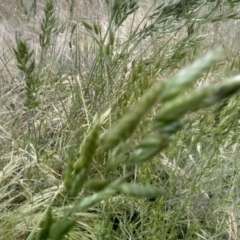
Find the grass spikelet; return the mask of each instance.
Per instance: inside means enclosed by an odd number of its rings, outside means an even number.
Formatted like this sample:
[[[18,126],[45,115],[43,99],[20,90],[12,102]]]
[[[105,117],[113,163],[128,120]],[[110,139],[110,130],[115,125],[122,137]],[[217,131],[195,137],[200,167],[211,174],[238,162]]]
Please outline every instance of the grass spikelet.
[[[99,123],[96,123],[88,135],[86,139],[86,142],[82,150],[81,155],[81,156],[77,162],[76,161],[74,173],[77,174],[84,168],[88,168],[91,164],[92,160],[98,146],[98,140],[99,135],[100,127]]]
[[[49,237],[48,239],[57,240],[61,240],[70,230],[74,225],[75,223],[75,221],[71,219],[69,219],[64,218],[57,222],[58,223],[53,224],[50,232]]]
[[[93,191],[96,192],[98,192],[102,190],[106,187],[108,186],[109,182],[107,180],[99,179],[94,179],[88,182],[88,188]]]
[[[177,119],[181,117],[188,112],[199,110],[199,109],[208,107],[223,99],[232,95],[239,91],[240,84],[240,80],[239,76],[237,76],[216,86],[210,86],[201,88],[203,89],[193,91],[193,92],[184,96],[180,98],[177,98],[169,103],[167,103],[164,107],[160,109],[156,116],[155,121],[159,123],[158,126],[162,126],[166,125],[170,122],[174,122]]]
[[[130,175],[131,174],[127,174],[115,180],[108,185],[108,187],[104,188],[102,191],[95,193],[90,196],[83,199],[77,202],[75,202],[74,206],[71,208],[67,214],[67,216],[70,216],[75,213],[81,212],[93,206],[103,200],[109,199],[111,196],[117,192],[118,192],[118,188],[122,183],[126,181],[126,180]]]
[[[46,47],[50,45],[52,38],[53,33],[54,33],[57,31],[56,26],[56,18],[54,15],[54,5],[52,0],[47,0],[46,3],[44,11],[45,14],[42,21],[41,28],[42,32],[39,36],[40,43],[41,47],[45,48]]]
[[[27,41],[25,41],[21,39],[17,39],[17,46],[14,50],[15,56],[17,60],[19,70],[23,73],[25,82],[25,92],[26,90],[25,104],[26,108],[30,109],[34,109],[39,105],[39,101],[37,98],[37,94],[39,89],[39,85],[40,83],[35,73],[35,61],[33,57],[34,52],[32,51],[34,50],[30,50],[26,42]]]
[[[107,150],[115,146],[119,143],[129,138],[134,132],[142,118],[151,108],[156,102],[158,99],[161,93],[163,88],[162,85],[159,85],[146,94],[142,98],[132,111],[122,118],[107,134],[103,135],[102,139],[103,141],[103,145],[102,145],[104,150]]]
[[[65,176],[66,178],[66,187],[70,187],[71,184],[70,195],[73,197],[77,195],[81,189],[83,185],[87,179],[88,172],[98,145],[100,127],[99,123],[96,123],[93,127],[92,129],[86,137],[85,144],[83,147],[82,151],[79,153],[81,154],[80,158],[76,161],[72,177],[72,182],[70,185],[69,175],[69,170]],[[68,164],[72,164],[71,162]]]
[[[87,22],[83,20],[82,22],[85,28],[89,30],[90,31],[94,30],[93,29],[93,27]]]
[[[87,178],[88,173],[95,153],[99,145],[99,137],[101,126],[105,124],[108,118],[110,113],[110,108],[100,116],[96,114],[93,120],[92,126],[89,127],[85,137],[80,144],[77,140],[81,131],[79,127],[74,134],[75,135],[71,146],[68,151],[67,160],[67,166],[65,172],[64,179],[64,183],[66,188],[71,196],[76,196],[81,189]],[[80,155],[80,157],[77,156]]]
[[[51,226],[53,223],[53,218],[52,214],[51,209],[49,209],[46,215],[46,218],[44,222],[43,223],[43,227],[42,225],[41,229],[38,234],[37,239],[38,240],[43,240],[48,239],[48,238],[50,234],[50,230]]]
[[[222,49],[218,48],[212,51],[211,51],[203,57],[199,59],[198,59],[192,64],[187,67],[186,67],[181,70],[175,75],[166,81],[164,89],[162,93],[161,97],[163,101],[169,100],[173,98],[195,82],[203,73],[203,72],[212,67],[214,63],[218,62],[220,55],[221,57]]]
[[[138,185],[134,184],[121,184],[118,188],[118,189],[120,192],[133,197],[149,198],[150,197],[159,197],[163,196],[167,194],[165,190],[165,189],[159,187],[145,186]]]

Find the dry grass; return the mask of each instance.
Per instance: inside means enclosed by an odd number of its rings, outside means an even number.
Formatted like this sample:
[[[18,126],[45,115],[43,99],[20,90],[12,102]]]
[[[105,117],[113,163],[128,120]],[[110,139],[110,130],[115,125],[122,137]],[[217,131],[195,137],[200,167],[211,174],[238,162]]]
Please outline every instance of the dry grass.
[[[210,23],[194,22],[194,33],[189,37],[187,32],[188,26],[184,20],[169,20],[168,25],[174,24],[174,30],[166,32],[158,28],[142,39],[137,32],[147,33],[145,24],[151,24],[155,21],[147,19],[154,7],[154,1],[139,1],[139,9],[129,16],[114,34],[113,47],[109,53],[106,46],[110,46],[109,27],[111,8],[103,1],[54,1],[55,31],[51,37],[51,45],[44,47],[39,44],[39,37],[42,32],[41,25],[44,17],[45,0],[23,2],[2,0],[0,4],[0,169],[0,239],[34,239],[50,205],[55,219],[59,220],[66,212],[78,209],[84,209],[73,216],[77,223],[69,235],[69,239],[235,239],[239,239],[239,196],[238,129],[239,96],[232,97],[221,109],[221,104],[193,113],[187,113],[187,117],[195,120],[189,125],[181,126],[169,143],[169,147],[160,154],[155,154],[152,161],[146,161],[144,154],[138,155],[141,146],[149,146],[147,140],[152,144],[166,145],[148,133],[155,128],[152,124],[161,114],[170,105],[158,103],[147,114],[143,108],[154,103],[154,89],[157,97],[165,85],[158,89],[154,84],[163,82],[179,70],[217,45],[222,45],[225,50],[221,60],[202,75],[194,84],[190,91],[183,88],[182,96],[210,84],[219,84],[223,78],[239,74],[238,31],[239,20],[231,19]],[[19,69],[13,49],[17,49],[16,36],[22,36],[31,50],[36,63],[34,73],[40,84],[37,94],[38,103],[36,108],[30,108],[26,103],[26,75]],[[103,188],[103,196],[98,192],[94,194],[91,188],[77,190],[78,199],[86,199],[76,205],[77,200],[69,197],[65,185],[75,191],[77,187],[73,183],[83,164],[89,171],[82,182],[96,178],[104,186],[110,182],[109,188]],[[135,189],[132,185],[117,185],[124,181],[164,187],[168,193],[168,197],[132,199],[131,195],[151,195],[152,191],[140,187]],[[84,27],[83,20],[101,31],[101,35]],[[71,182],[67,186],[64,170],[70,168]],[[229,14],[229,7],[216,10],[215,14]],[[174,102],[167,91],[164,101],[170,104]],[[127,179],[114,180],[129,173],[133,174]],[[100,40],[104,39],[105,33],[107,37],[102,48]],[[135,105],[140,98],[143,105]],[[94,207],[90,206],[93,201],[98,204]],[[138,164],[129,166],[128,161]],[[202,8],[199,14],[208,10]],[[239,11],[237,5],[233,11]],[[145,113],[147,117],[140,120]],[[153,150],[147,149],[148,154]],[[139,164],[141,158],[143,163]]]

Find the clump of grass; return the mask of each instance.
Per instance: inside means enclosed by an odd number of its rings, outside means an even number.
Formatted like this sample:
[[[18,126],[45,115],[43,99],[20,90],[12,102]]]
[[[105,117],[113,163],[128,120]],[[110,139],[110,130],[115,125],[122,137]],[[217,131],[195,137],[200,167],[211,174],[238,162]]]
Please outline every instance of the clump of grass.
[[[239,17],[236,13],[225,12],[220,14],[220,1],[195,1],[152,4],[140,20],[139,13],[142,9],[140,1],[105,1],[107,16],[102,15],[108,24],[104,27],[99,19],[77,19],[76,11],[79,7],[77,0],[69,3],[69,20],[62,26],[55,14],[55,2],[46,0],[39,36],[39,52],[30,50],[27,40],[18,39],[13,52],[24,83],[23,96],[26,107],[14,114],[18,126],[24,123],[20,115],[27,113],[28,129],[21,128],[10,151],[2,157],[6,163],[0,177],[2,194],[0,201],[2,215],[0,222],[5,238],[32,239],[179,239],[239,238],[236,226],[237,217],[234,213],[238,202],[238,165],[237,161],[239,100],[240,79],[239,75],[226,79],[218,74],[222,69],[217,63],[222,55],[220,47],[203,55],[207,47],[206,39],[200,29],[213,23]],[[64,55],[54,43],[58,39],[60,32],[65,35],[65,45],[70,47],[69,54]],[[235,11],[234,6],[226,1],[224,7],[230,6]],[[35,14],[26,13],[29,21]],[[226,69],[234,69],[235,61]],[[203,78],[208,79],[208,84],[202,84]],[[67,65],[70,70],[66,72],[62,67]],[[37,10],[36,0],[31,5]],[[124,24],[128,29],[124,36]],[[226,157],[229,150],[231,158]],[[56,121],[58,127],[52,127]],[[211,76],[215,84],[211,84]]]

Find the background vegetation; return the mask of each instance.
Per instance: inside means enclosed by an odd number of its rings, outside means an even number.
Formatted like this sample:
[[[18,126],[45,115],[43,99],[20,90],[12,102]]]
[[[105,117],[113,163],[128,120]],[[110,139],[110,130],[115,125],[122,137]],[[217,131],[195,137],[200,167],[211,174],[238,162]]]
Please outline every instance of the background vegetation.
[[[214,239],[239,239],[240,210],[239,173],[239,92],[240,87],[238,30],[239,24],[239,1],[221,0],[138,1],[132,0],[79,1],[23,0],[14,1],[2,0],[0,4],[0,156],[0,239]]]

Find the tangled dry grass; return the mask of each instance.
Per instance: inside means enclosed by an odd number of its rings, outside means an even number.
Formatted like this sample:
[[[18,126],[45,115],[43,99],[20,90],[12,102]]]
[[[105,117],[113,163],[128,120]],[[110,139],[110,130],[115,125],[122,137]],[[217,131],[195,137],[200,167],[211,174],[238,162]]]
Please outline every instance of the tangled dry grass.
[[[12,1],[2,0],[0,4],[0,137],[0,239],[51,239],[60,239],[66,235],[71,239],[239,239],[239,173],[239,143],[239,94],[232,96],[239,89],[239,75],[238,5],[228,5],[227,1],[218,6],[217,1],[211,4],[203,1],[187,11],[176,17],[179,1],[150,1],[72,1]],[[220,44],[226,50],[216,64],[217,51],[206,56],[206,52]],[[215,5],[215,10],[205,18],[200,18]],[[202,60],[192,65],[193,61],[203,56]],[[166,16],[156,18],[165,12]],[[118,8],[112,8],[114,2]]]

